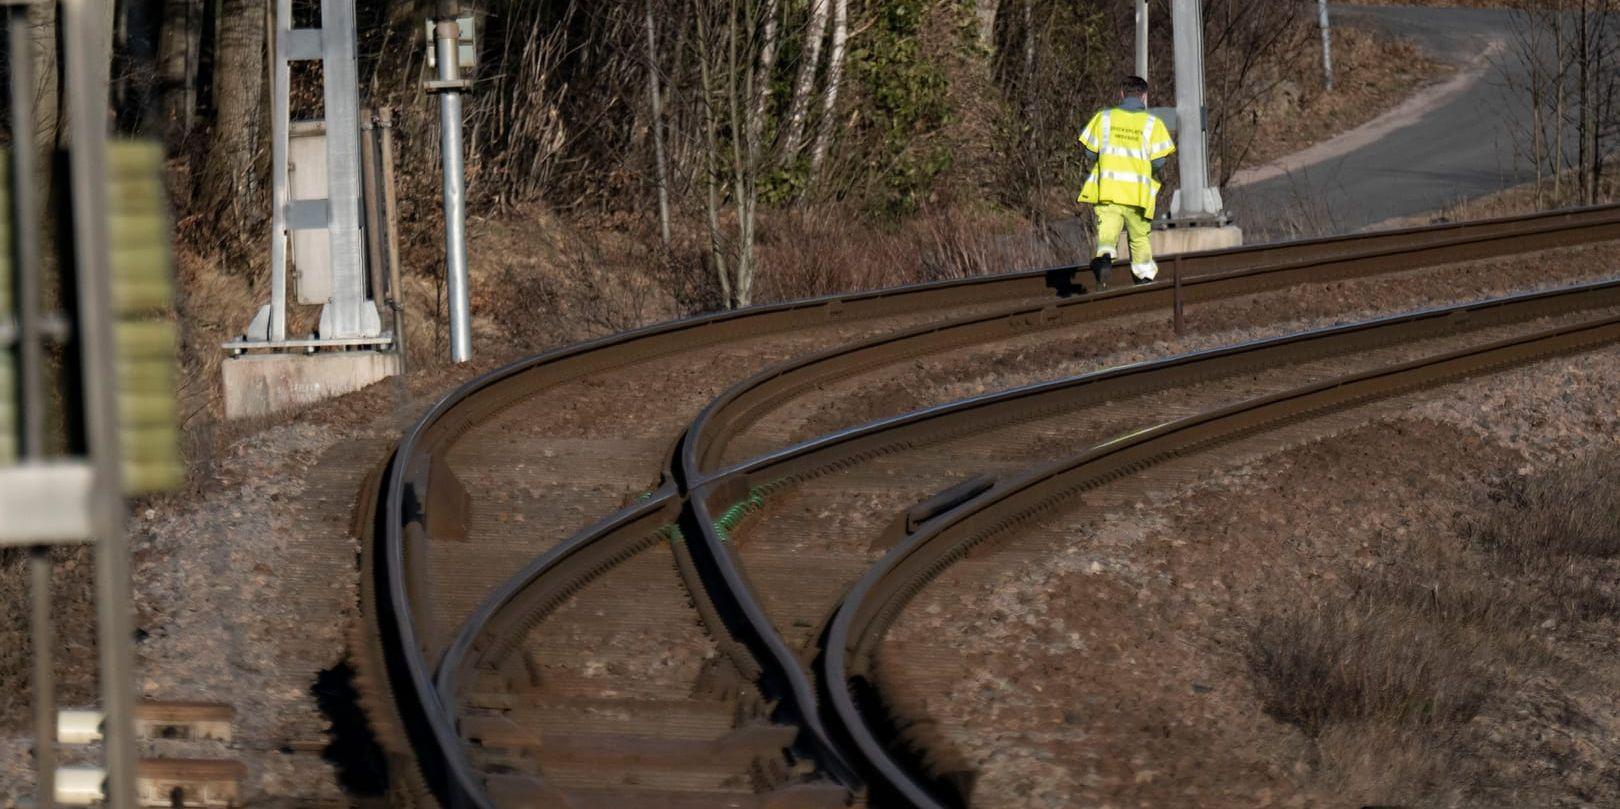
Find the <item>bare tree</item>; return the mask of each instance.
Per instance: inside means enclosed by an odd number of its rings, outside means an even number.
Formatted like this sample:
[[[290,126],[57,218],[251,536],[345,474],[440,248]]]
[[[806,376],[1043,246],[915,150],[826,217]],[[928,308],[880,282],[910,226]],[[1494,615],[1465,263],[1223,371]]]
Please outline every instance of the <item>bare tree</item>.
[[[1510,14],[1510,52],[1502,67],[1507,86],[1527,99],[1530,110],[1507,110],[1515,129],[1515,148],[1520,159],[1529,163],[1535,175],[1534,203],[1540,208],[1571,203],[1594,204],[1601,198],[1605,156],[1620,127],[1615,108],[1616,79],[1612,67],[1617,50],[1616,21],[1611,0],[1568,0],[1550,5],[1540,0],[1519,0]],[[1573,200],[1566,195],[1565,175],[1573,178]]]

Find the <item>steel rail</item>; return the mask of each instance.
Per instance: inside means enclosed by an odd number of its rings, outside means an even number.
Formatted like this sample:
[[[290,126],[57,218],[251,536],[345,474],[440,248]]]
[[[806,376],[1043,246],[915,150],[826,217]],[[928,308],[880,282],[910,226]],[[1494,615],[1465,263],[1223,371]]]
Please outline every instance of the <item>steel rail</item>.
[[[445,805],[489,806],[487,797],[460,744],[452,716],[434,685],[440,656],[428,647],[422,604],[413,597],[413,546],[427,542],[426,517],[435,493],[427,483],[431,461],[472,425],[541,390],[595,372],[722,342],[829,323],[1032,296],[1086,291],[1071,281],[1077,266],[953,280],[857,294],[824,297],[663,323],[567,347],[515,362],[465,383],[438,400],[405,434],[384,474],[376,502],[378,510],[367,547],[375,593],[364,603],[382,660],[379,673],[429,794]],[[1604,206],[1547,214],[1362,235],[1341,239],[1319,239],[1188,255],[1181,260],[1189,278],[1244,262],[1285,262],[1305,255],[1343,253],[1346,245],[1362,245],[1365,252],[1434,249],[1456,261],[1503,253],[1504,246],[1526,250],[1620,237],[1620,206]],[[473,623],[487,620],[487,614],[475,613]]]
[[[894,742],[879,729],[889,717],[874,718],[872,705],[882,700],[870,676],[878,641],[916,592],[973,548],[1114,479],[1138,473],[1171,458],[1192,454],[1298,421],[1556,355],[1582,351],[1620,340],[1620,317],[1605,317],[1392,365],[1257,398],[1158,425],[1106,442],[1075,456],[1011,479],[998,481],[986,492],[947,512],[893,549],[850,590],[826,634],[819,672],[829,698],[829,721],[847,738],[864,772],[889,796],[924,809],[939,809],[960,804],[918,766],[896,755]]]
[[[1170,284],[1162,282],[926,324],[783,362],[733,385],[704,408],[685,433],[680,459],[682,475],[695,481],[720,460],[728,440],[771,409],[800,392],[882,366],[967,345],[974,345],[1146,311],[1171,309],[1175,292]],[[1183,297],[1190,302],[1205,302],[1302,284],[1354,277],[1360,278],[1501,255],[1504,241],[1518,250],[1544,249],[1572,236],[1569,224],[1552,229],[1518,228],[1510,232],[1473,231],[1415,244],[1379,244],[1371,248],[1331,254],[1288,257],[1231,271],[1202,273],[1183,282]],[[1620,237],[1620,230],[1606,223],[1577,226],[1579,240]]]
[[[1067,379],[1017,388],[903,414],[791,446],[708,475],[686,498],[691,509],[682,524],[686,537],[710,534],[697,524],[712,526],[711,501],[724,503],[755,487],[776,489],[865,459],[931,442],[1151,391],[1242,373],[1284,361],[1295,362],[1585,308],[1620,305],[1620,282],[1608,281],[1410,313],[1110,369]],[[526,631],[590,574],[568,566],[623,557],[657,538],[656,529],[674,519],[684,501],[678,488],[668,484],[650,497],[580,533],[541,557],[496,592],[476,612],[482,619],[465,623],[445,657],[437,683],[441,701],[454,706],[465,673],[478,666],[498,666],[517,640],[511,633]],[[722,541],[711,545],[688,544],[710,571],[710,596],[734,616],[742,611],[741,600],[756,603],[753,650],[768,642],[764,659],[778,681],[802,680],[789,694],[799,703],[785,720],[819,711],[815,684],[757,605],[745,573]],[[804,753],[824,763],[829,752],[847,760],[841,732],[821,727],[804,746]],[[829,770],[853,787],[861,779],[849,777],[848,767]]]

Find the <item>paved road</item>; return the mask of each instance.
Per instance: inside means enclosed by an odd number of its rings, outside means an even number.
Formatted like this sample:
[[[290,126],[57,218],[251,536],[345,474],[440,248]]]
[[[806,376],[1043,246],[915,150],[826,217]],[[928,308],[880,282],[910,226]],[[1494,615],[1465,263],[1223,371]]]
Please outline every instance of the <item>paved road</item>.
[[[1225,191],[1227,206],[1251,242],[1281,238],[1304,231],[1304,235],[1353,232],[1393,217],[1413,215],[1498,191],[1528,179],[1525,168],[1516,165],[1508,116],[1512,110],[1528,110],[1528,102],[1507,90],[1504,71],[1519,72],[1524,67],[1504,49],[1479,79],[1406,125],[1344,155],[1281,176]],[[1464,67],[1478,61],[1493,40],[1507,39],[1509,14],[1501,10],[1388,7],[1334,7],[1339,19],[1369,19],[1417,42],[1435,57]]]

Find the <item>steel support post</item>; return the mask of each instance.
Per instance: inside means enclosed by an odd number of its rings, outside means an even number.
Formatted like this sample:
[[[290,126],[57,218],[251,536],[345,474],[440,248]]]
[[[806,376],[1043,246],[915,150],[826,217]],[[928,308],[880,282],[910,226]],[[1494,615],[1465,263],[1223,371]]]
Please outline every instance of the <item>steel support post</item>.
[[[1149,41],[1149,13],[1148,0],[1136,0],[1135,14],[1136,36],[1135,47],[1135,74],[1145,79],[1149,79],[1149,59],[1148,55]]]
[[[459,47],[460,31],[457,21],[458,3],[440,1],[435,27],[438,92],[441,118],[441,151],[443,162],[443,200],[446,235],[446,265],[452,362],[461,363],[471,359],[472,349],[465,230],[464,154],[462,124],[462,105],[459,70]]]
[[[1173,308],[1173,325],[1174,333],[1179,337],[1183,335],[1185,330],[1184,317],[1184,308],[1182,264],[1181,254],[1177,253],[1172,260]]]
[[[322,338],[376,337],[379,323],[373,301],[367,297],[364,248],[361,237],[359,112],[354,0],[322,0],[321,7],[329,219],[328,228],[332,266],[332,298],[322,314]]]
[[[91,519],[96,555],[96,600],[107,778],[105,792],[108,806],[118,808],[135,806],[136,755],[132,724],[134,704],[130,566],[125,532],[115,386],[117,382],[108,249],[105,152],[107,139],[109,88],[109,31],[105,30],[104,3],[93,0],[67,0],[63,3],[69,114],[70,167],[81,358],[87,444],[95,479]]]
[[[393,122],[392,109],[385,107],[379,111],[378,121],[380,169],[382,192],[382,218],[385,230],[383,242],[388,271],[387,305],[392,312],[395,348],[398,358],[398,371],[403,376],[408,369],[403,295],[398,246],[398,213],[394,173]]]
[[[248,334],[249,339],[266,339],[273,342],[286,341],[287,262],[289,234],[287,212],[291,197],[287,179],[289,166],[290,92],[290,59],[293,55],[292,12],[291,0],[275,0],[272,11],[274,15],[271,67],[271,149],[272,155],[271,178],[271,280],[268,327],[264,334]]]
[[[1173,0],[1173,12],[1176,106],[1179,122],[1178,143],[1180,187],[1173,200],[1172,217],[1192,219],[1220,218],[1222,208],[1218,192],[1209,185],[1207,155],[1207,125],[1204,100],[1204,65],[1201,12],[1201,0]]]
[[[32,690],[34,717],[36,781],[35,805],[41,809],[50,809],[55,805],[56,735],[56,719],[54,667],[54,643],[51,622],[51,591],[52,563],[49,546],[36,546],[30,549],[31,594],[32,604],[31,614]]]

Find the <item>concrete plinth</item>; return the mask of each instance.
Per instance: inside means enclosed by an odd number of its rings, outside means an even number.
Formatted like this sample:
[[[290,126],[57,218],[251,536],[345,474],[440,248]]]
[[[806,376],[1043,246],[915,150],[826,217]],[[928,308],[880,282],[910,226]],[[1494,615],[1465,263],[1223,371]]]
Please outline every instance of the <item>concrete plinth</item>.
[[[1150,236],[1154,257],[1164,257],[1184,253],[1232,248],[1243,245],[1243,234],[1240,227],[1228,225],[1219,227],[1211,226],[1164,228],[1155,227]],[[1122,234],[1116,248],[1116,255],[1123,259],[1129,256],[1128,235]]]
[[[231,419],[267,415],[294,407],[313,403],[358,390],[397,373],[396,354],[373,351],[346,351],[305,354],[262,354],[227,358],[222,364],[226,417]]]
[[[1238,227],[1233,225],[1209,226],[1154,229],[1150,236],[1155,257],[1202,251],[1233,248],[1243,245],[1243,231]]]

